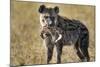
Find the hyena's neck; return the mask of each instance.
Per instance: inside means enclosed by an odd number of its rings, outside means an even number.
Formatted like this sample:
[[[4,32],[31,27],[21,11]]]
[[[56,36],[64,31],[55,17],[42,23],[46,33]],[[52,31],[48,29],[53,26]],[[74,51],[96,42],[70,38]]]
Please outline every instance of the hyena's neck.
[[[50,34],[50,35],[54,37],[56,34],[57,36],[57,32],[55,31],[57,31],[56,27],[44,27],[42,28]]]

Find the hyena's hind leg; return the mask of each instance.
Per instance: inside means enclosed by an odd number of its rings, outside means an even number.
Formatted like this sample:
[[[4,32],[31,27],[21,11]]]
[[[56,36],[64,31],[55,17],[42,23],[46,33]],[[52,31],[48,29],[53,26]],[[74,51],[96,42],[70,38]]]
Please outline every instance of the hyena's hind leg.
[[[88,53],[89,42],[89,38],[88,34],[87,34],[83,35],[83,36],[80,40],[80,49],[84,56],[84,59],[82,60],[83,62],[88,61],[90,61],[89,52]]]
[[[88,51],[89,41],[89,37],[88,33],[84,32],[86,33],[83,32],[80,37],[76,44],[75,45],[75,46],[77,50],[77,54],[81,60],[83,62],[90,61],[89,52]]]
[[[79,40],[78,40],[75,45],[74,47],[77,55],[80,59],[81,60],[85,59],[84,58],[84,57],[81,51],[80,52],[79,44]]]

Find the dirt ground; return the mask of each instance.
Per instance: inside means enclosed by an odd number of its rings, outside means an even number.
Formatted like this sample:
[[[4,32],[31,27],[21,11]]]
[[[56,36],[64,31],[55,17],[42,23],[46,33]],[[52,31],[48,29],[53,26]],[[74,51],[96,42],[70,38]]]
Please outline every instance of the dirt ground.
[[[20,2],[13,0],[11,0],[11,48],[11,55],[10,57],[11,61],[11,65],[15,66],[16,65],[27,65],[42,64],[46,64],[46,55],[45,44],[44,46],[43,41],[40,36],[40,29],[39,16],[38,9],[41,4],[44,4],[51,7],[58,6],[60,10],[60,11],[59,15],[64,16],[71,19],[77,19],[79,20],[88,28],[90,37],[89,40],[89,51],[90,59],[91,61],[95,61],[95,8],[94,6],[90,6],[74,5],[58,4],[42,3],[26,2]],[[63,63],[76,62],[80,62],[80,61],[76,54],[74,48],[73,50],[73,46],[65,46],[63,49],[62,58],[61,62]],[[53,57],[51,61],[51,63],[55,63],[56,61],[55,48],[54,51]]]

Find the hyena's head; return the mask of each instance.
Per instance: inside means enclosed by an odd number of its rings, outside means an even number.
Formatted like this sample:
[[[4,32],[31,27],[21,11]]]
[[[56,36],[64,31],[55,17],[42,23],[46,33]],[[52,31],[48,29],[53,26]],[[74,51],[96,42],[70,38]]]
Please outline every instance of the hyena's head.
[[[59,8],[57,6],[53,8],[48,8],[44,5],[42,5],[38,8],[40,9],[38,10],[40,14],[40,22],[43,28],[44,26],[48,27],[51,26],[55,26],[57,22],[57,17],[59,12]]]

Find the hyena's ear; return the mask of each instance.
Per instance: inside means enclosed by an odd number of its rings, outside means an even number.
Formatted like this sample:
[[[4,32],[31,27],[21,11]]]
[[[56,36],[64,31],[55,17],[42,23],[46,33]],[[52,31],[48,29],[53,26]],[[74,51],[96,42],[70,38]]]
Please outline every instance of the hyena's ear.
[[[55,12],[58,13],[59,13],[59,7],[57,6],[55,7],[54,8]]]
[[[43,12],[45,9],[46,8],[45,5],[42,5],[40,6],[38,11],[40,12],[38,13],[43,13]]]

